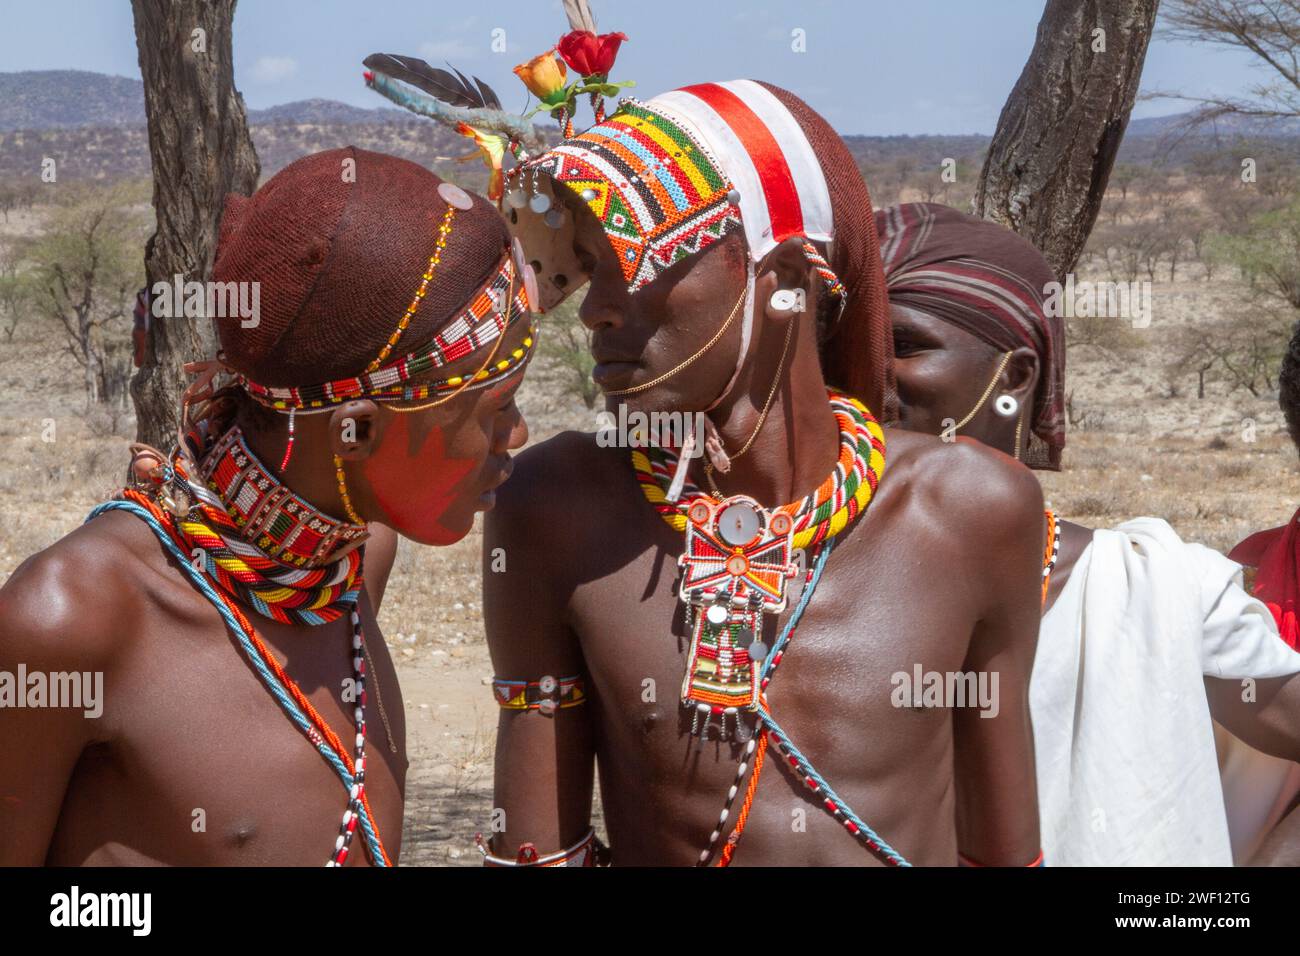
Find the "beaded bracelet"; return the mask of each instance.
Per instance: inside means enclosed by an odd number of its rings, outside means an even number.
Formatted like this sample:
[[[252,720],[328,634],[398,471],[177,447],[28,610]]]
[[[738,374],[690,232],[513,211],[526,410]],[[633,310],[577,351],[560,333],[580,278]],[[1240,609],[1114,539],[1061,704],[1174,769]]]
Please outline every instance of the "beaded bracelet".
[[[974,860],[966,856],[958,851],[958,857],[959,865],[965,867],[970,867],[985,868],[987,865]],[[1034,860],[1027,864],[1024,864],[1024,868],[1036,868],[1045,867],[1044,854],[1041,848]]]
[[[585,703],[586,699],[584,684],[580,676],[557,678],[546,676],[537,681],[512,680],[493,678],[493,692],[499,706],[508,710],[536,710],[545,715],[551,715],[558,709],[568,708]]]
[[[482,833],[475,834],[475,843],[483,855],[485,866],[500,867],[538,866],[545,867],[590,867],[607,864],[608,849],[597,839],[594,828],[590,828],[581,840],[569,849],[556,852],[543,857],[538,854],[535,845],[528,842],[521,844],[515,859],[498,857],[491,854],[488,841],[484,839]]]

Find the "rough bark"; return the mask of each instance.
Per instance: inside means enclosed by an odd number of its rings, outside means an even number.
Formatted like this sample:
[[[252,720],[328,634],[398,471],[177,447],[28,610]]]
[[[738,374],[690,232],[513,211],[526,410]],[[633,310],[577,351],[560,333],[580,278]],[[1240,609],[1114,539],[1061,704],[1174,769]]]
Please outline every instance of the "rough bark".
[[[1119,145],[1137,94],[1144,59],[1155,22],[1158,0],[1048,0],[1031,55],[1001,114],[981,175],[973,204],[976,215],[1005,224],[1035,243],[1059,276],[1072,270],[1094,225]],[[1104,29],[1105,51],[1094,51],[1094,29]]]
[[[132,0],[140,69],[144,82],[157,228],[146,247],[146,270],[149,287],[182,274],[184,281],[209,279],[223,199],[230,192],[250,194],[256,186],[260,168],[248,129],[243,99],[234,87],[231,29],[236,0]],[[181,368],[186,361],[212,357],[216,338],[209,319],[154,318],[143,363],[130,385],[137,416],[137,439],[167,448],[173,442],[179,415],[179,399],[188,379]],[[204,52],[195,51],[195,30],[203,30]]]

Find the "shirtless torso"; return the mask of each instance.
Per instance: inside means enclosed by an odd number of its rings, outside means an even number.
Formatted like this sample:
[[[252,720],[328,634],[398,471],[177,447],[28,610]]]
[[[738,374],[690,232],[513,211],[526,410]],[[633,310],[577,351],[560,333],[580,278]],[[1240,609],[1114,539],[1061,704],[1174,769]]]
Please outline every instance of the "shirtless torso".
[[[865,514],[840,538],[768,693],[771,710],[795,743],[860,817],[914,864],[953,865],[959,850],[978,860],[1024,864],[1037,853],[1037,819],[1026,689],[1037,627],[1042,538],[1041,497],[1031,473],[972,443],[945,444],[937,440],[886,428],[888,463],[878,491]],[[688,640],[676,591],[682,540],[645,502],[623,449],[597,447],[591,437],[569,433],[524,453],[488,524],[485,551],[485,611],[495,670],[500,677],[587,674],[590,704],[547,717],[504,712],[497,761],[497,806],[507,811],[506,848],[527,840],[549,849],[570,844],[586,829],[593,752],[598,761],[605,822],[616,865],[691,865],[708,842],[741,757],[740,744],[692,738],[679,699]],[[770,751],[735,864],[850,865],[876,862]],[[998,717],[981,718],[979,708],[897,708],[891,701],[895,672],[912,676],[918,663],[923,672],[998,672]],[[493,554],[505,554],[506,571],[492,572]],[[769,622],[766,640],[770,647],[778,630]]]
[[[348,797],[338,777],[262,684],[215,609],[186,579],[143,521],[125,513],[104,514],[21,565],[0,593],[0,670],[103,671],[103,716],[87,720],[80,710],[0,709],[7,765],[26,768],[22,775],[5,775],[0,823],[0,864],[98,865],[323,865],[330,856]],[[400,850],[403,791],[407,763],[400,689],[366,592],[359,603],[373,672],[368,689],[367,791],[385,847],[395,861]],[[317,627],[291,626],[252,616],[264,641],[349,750],[353,739],[352,704],[343,702],[343,682],[353,677],[347,616]],[[347,865],[367,865],[359,842]],[[386,701],[393,751],[378,700]]]

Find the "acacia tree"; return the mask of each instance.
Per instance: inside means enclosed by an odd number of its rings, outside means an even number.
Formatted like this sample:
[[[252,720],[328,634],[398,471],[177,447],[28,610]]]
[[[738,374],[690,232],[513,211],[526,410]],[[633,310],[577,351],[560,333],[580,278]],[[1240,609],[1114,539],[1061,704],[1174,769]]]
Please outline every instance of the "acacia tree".
[[[1251,89],[1251,99],[1189,96],[1180,93],[1160,95],[1199,103],[1188,124],[1197,125],[1225,116],[1234,115],[1265,119],[1300,118],[1300,5],[1300,0],[1167,0],[1162,19],[1165,31],[1171,38],[1244,50],[1253,56],[1268,79]]]
[[[231,30],[236,0],[132,0],[140,68],[144,83],[157,227],[144,250],[148,286],[181,275],[184,281],[207,279],[210,275],[223,199],[231,191],[250,195],[258,182],[259,165],[247,126],[245,106],[234,86]],[[177,428],[179,396],[188,382],[181,366],[187,361],[212,357],[216,339],[209,321],[177,318],[152,321],[143,364],[130,385],[137,413],[138,440],[165,446]]]
[[[973,206],[976,215],[1005,224],[1035,244],[1059,276],[1071,271],[1084,247],[1101,206],[1103,195],[1138,89],[1142,67],[1155,22],[1158,0],[1048,0],[1039,24],[1034,48],[1001,114],[979,180]]]
[[[128,311],[143,274],[137,251],[147,229],[147,222],[132,205],[131,183],[107,189],[77,190],[51,216],[43,235],[34,242],[29,252],[34,310],[62,328],[65,348],[82,369],[86,405],[122,398],[121,391],[129,366],[129,332]]]

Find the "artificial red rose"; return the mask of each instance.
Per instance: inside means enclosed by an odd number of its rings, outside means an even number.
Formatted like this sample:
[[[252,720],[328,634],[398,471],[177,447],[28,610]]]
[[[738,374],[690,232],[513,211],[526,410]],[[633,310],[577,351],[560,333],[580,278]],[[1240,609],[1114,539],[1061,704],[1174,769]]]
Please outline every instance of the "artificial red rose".
[[[621,32],[596,35],[589,31],[575,30],[561,37],[557,44],[557,50],[568,66],[585,78],[595,76],[606,77],[612,69],[620,46],[628,37]]]

